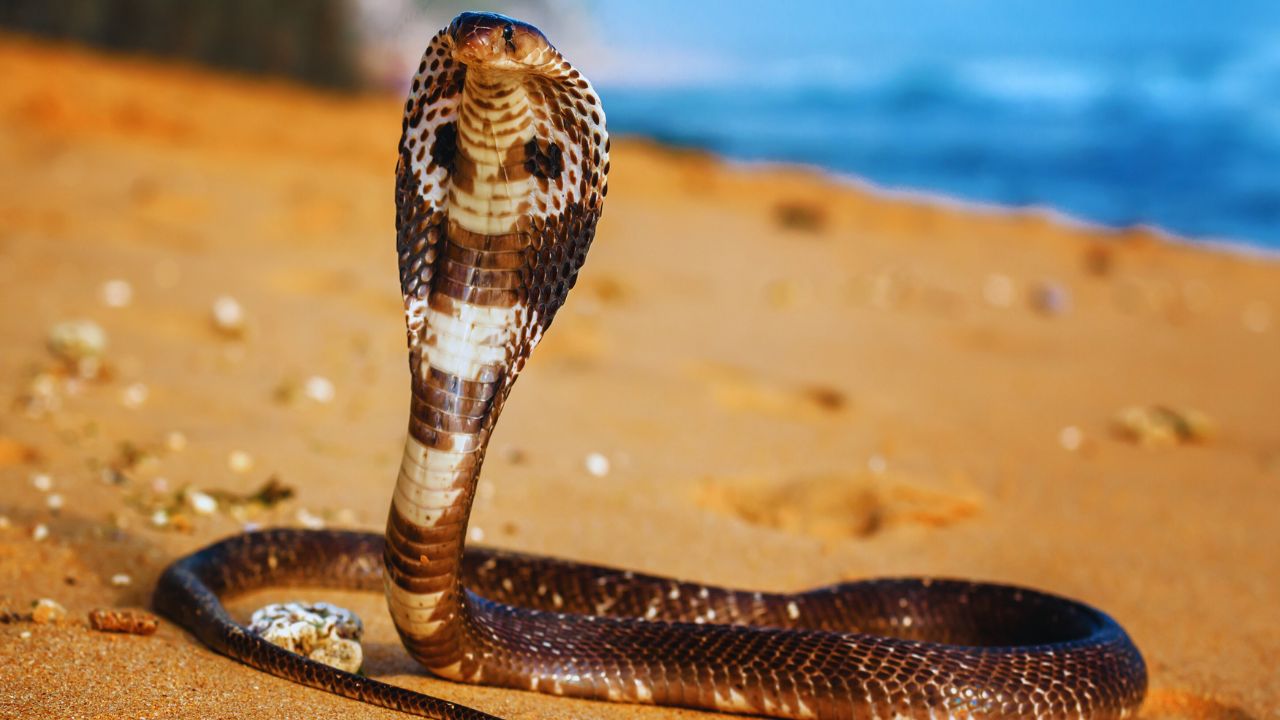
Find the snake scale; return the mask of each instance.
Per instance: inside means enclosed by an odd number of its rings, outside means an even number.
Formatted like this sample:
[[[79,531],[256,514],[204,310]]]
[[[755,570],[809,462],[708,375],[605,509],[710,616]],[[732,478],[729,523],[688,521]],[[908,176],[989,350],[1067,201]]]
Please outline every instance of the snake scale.
[[[894,579],[853,582],[792,595],[737,591],[548,558],[464,546],[468,516],[490,433],[518,374],[572,287],[590,245],[605,197],[609,146],[600,102],[587,80],[531,25],[490,13],[463,13],[429,42],[406,104],[396,177],[397,247],[407,324],[412,397],[408,433],[385,534],[281,529],[234,536],[176,561],[160,577],[153,605],[216,651],[278,676],[378,705],[449,720],[491,717],[481,712],[313,662],[252,635],[226,612],[220,597],[265,586],[300,585],[384,590],[395,625],[408,652],[431,672],[447,679],[604,700],[678,706],[791,718],[1121,718],[1134,713],[1146,693],[1145,662],[1124,631],[1108,615],[1073,601],[1017,587],[954,580]]]

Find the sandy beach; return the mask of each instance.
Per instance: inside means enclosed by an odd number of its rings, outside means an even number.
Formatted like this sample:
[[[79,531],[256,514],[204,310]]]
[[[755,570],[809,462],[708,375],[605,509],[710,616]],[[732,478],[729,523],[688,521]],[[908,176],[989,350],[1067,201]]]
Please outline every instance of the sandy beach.
[[[1151,689],[1143,718],[1280,718],[1280,582],[1280,263],[1165,239],[1146,231],[1105,232],[1067,225],[1043,214],[982,212],[877,194],[805,169],[733,167],[712,156],[615,139],[609,201],[581,281],[516,387],[494,438],[473,518],[472,541],[721,584],[789,591],[863,577],[924,574],[1012,582],[1070,596],[1107,610],[1129,630],[1150,665]],[[96,633],[84,618],[92,608],[146,608],[156,576],[171,559],[250,524],[382,529],[407,421],[407,365],[394,248],[392,180],[401,98],[329,96],[279,82],[239,78],[0,35],[0,388],[0,718],[404,718],[268,676],[213,653],[166,620],[153,636]],[[354,609],[366,622],[366,673],[508,718],[710,718],[710,713],[584,702],[426,678],[400,647],[380,595],[273,589],[231,603],[242,617],[271,599],[326,599]],[[77,359],[50,351],[50,332],[77,319],[102,329],[106,344]],[[43,597],[66,607],[65,621],[37,624],[24,615]],[[276,503],[249,498],[270,479],[294,494]]]

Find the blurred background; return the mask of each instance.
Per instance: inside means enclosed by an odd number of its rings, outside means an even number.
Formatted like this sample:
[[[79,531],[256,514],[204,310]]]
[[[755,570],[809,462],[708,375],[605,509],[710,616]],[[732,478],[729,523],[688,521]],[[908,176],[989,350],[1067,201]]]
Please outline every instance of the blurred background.
[[[489,3],[487,7],[538,24],[594,82],[604,98],[612,132],[709,150],[737,160],[809,164],[886,189],[939,195],[976,204],[1049,207],[1079,221],[1114,227],[1150,225],[1184,237],[1232,242],[1256,248],[1280,249],[1280,3],[1264,0],[1207,3],[1202,0],[1031,2],[1024,0],[859,0],[848,2],[689,2],[685,0],[526,0]],[[0,5],[0,23],[12,29],[248,71],[281,74],[344,91],[402,90],[428,37],[471,3],[418,0],[10,0]]]

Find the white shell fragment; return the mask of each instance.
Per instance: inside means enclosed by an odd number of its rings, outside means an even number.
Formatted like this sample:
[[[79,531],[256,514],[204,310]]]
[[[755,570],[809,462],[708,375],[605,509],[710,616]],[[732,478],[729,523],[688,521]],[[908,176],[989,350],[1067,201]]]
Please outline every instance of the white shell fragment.
[[[360,639],[363,629],[360,619],[351,611],[324,602],[312,603],[291,602],[267,605],[253,613],[249,631],[280,647],[318,662],[352,673],[359,671],[363,661]]]
[[[37,624],[52,624],[60,622],[66,618],[67,610],[61,604],[54,600],[47,598],[41,598],[33,603],[32,614],[32,620]]]
[[[231,471],[240,474],[245,473],[252,469],[254,462],[252,456],[247,452],[240,450],[235,450],[228,454],[228,466]]]
[[[212,306],[212,318],[215,329],[227,337],[237,337],[243,334],[245,326],[245,316],[242,306],[234,297],[224,295],[216,298]]]
[[[131,302],[133,297],[133,287],[128,281],[120,279],[112,279],[102,284],[101,293],[103,303],[109,307],[120,308],[128,306]]]
[[[328,379],[322,376],[311,376],[306,381],[304,385],[304,393],[310,399],[318,403],[330,403],[334,398],[336,393],[334,384]]]
[[[50,329],[47,340],[47,345],[52,354],[69,366],[82,378],[94,378],[98,376],[107,343],[106,333],[99,325],[89,320],[73,320],[58,323]]]
[[[188,490],[185,495],[186,502],[197,515],[211,515],[217,511],[218,505],[217,500],[208,494],[197,490]]]
[[[593,452],[586,456],[584,464],[586,469],[589,474],[595,477],[604,477],[610,472],[610,461],[603,453]]]

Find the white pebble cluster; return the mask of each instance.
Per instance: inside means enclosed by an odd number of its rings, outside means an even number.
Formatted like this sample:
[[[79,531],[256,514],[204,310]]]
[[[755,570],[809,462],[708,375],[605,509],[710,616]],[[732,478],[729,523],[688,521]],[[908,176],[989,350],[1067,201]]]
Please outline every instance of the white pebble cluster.
[[[363,658],[360,640],[363,629],[360,619],[352,611],[322,602],[312,604],[292,602],[267,605],[253,613],[249,631],[284,649],[344,671],[355,673],[361,668]]]

